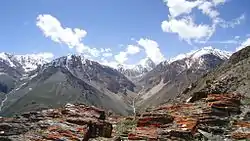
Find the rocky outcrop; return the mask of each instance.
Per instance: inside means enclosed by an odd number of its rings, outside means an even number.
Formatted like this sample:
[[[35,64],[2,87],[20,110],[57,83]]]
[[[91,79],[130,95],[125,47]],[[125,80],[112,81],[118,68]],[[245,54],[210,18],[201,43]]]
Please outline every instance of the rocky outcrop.
[[[0,129],[0,137],[3,139],[16,141],[17,140],[34,141],[53,140],[51,141],[58,140],[75,140],[77,141],[88,140],[91,138],[101,137],[110,138],[112,133],[112,124],[106,120],[105,113],[103,110],[93,107],[88,107],[84,105],[75,105],[67,104],[64,108],[54,109],[50,109],[37,112],[32,112],[24,113],[23,115],[12,118],[1,118]]]
[[[221,65],[215,69],[203,76],[203,77],[193,84],[194,85],[185,91],[183,91],[183,93],[180,97],[181,100],[185,99],[194,93],[198,92],[211,93],[240,93],[245,96],[250,97],[250,80],[250,46],[248,46],[239,51],[234,53],[230,58]]]
[[[246,103],[246,100],[250,99],[239,94],[231,94],[204,94],[203,97],[197,97],[194,93],[194,97],[191,97],[192,101],[188,101],[185,103],[167,104],[153,109],[147,112],[128,117],[124,117],[116,115],[106,114],[104,110],[94,107],[90,107],[83,105],[76,105],[68,104],[63,108],[23,113],[22,115],[11,118],[0,118],[0,140],[26,141],[69,140],[90,141],[131,140],[148,140],[152,141],[165,140],[200,140],[204,139],[213,140],[222,140],[226,139],[233,140],[250,138],[250,130],[249,109]]]
[[[189,103],[178,104],[168,105],[163,105],[146,113],[140,115],[137,119],[137,125],[132,132],[128,134],[128,139],[131,140],[188,140],[201,139],[205,138],[210,140],[233,139],[244,139],[250,137],[250,122],[246,121],[242,121],[242,117],[241,100],[245,98],[239,94],[208,94],[202,98],[195,100],[195,98],[189,98],[194,100]]]

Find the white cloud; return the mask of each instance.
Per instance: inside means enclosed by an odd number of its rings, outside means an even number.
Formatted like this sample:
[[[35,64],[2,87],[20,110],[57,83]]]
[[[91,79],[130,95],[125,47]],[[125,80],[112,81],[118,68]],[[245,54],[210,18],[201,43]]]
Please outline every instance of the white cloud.
[[[110,52],[113,51],[109,48],[101,48],[100,51],[102,53],[106,52]]]
[[[41,30],[44,33],[45,37],[50,37],[52,41],[59,43],[65,44],[70,48],[75,48],[76,52],[79,53],[84,53],[93,57],[97,57],[99,56],[101,51],[95,48],[92,48],[83,44],[82,42],[83,38],[87,35],[87,32],[85,30],[77,28],[73,28],[63,27],[59,20],[56,18],[50,15],[46,14],[42,15],[38,15],[36,24]]]
[[[67,28],[68,27],[63,28],[60,22],[54,17],[50,15],[39,15],[37,18],[37,22],[36,24],[43,32],[46,37],[50,37],[53,41],[60,43],[64,43],[68,45],[68,46],[72,48],[78,45],[79,45],[82,40],[87,34],[88,33],[84,30],[76,28],[75,29]]]
[[[241,36],[235,36],[234,39],[236,39],[236,40],[241,38],[239,37]]]
[[[31,55],[40,57],[46,59],[52,59],[54,56],[54,54],[49,52],[42,52],[44,53],[33,54],[29,54]]]
[[[201,10],[203,14],[207,15],[211,18],[214,19],[219,16],[220,13],[217,11],[213,9],[213,5],[214,6],[212,2],[209,2],[207,1],[203,3],[197,8]]]
[[[197,7],[202,1],[198,0],[194,1],[180,0],[163,0],[169,8],[169,10],[171,17],[175,17],[179,16],[183,14],[187,14],[191,13],[193,8]]]
[[[171,19],[168,21],[163,21],[161,26],[163,31],[165,32],[174,33],[178,34],[180,38],[185,40],[188,41],[195,39],[202,39],[209,36],[209,35],[213,33],[213,28],[208,25],[198,25],[194,23],[191,17],[187,17],[179,20],[175,19]]]
[[[220,5],[218,4],[223,4],[227,1],[225,0],[212,0],[215,6]]]
[[[108,52],[104,53],[101,55],[104,57],[112,57],[114,55],[112,53]]]
[[[242,43],[239,47],[236,48],[236,51],[238,51],[248,46],[250,46],[250,38],[247,39],[243,42]]]
[[[122,64],[126,61],[128,60],[127,53],[125,52],[120,52],[120,53],[114,56],[116,61],[120,63],[121,64]]]
[[[200,41],[196,43],[199,43],[204,44],[208,43],[213,44],[239,44],[239,42],[235,40],[225,40],[221,41]]]
[[[245,14],[242,14],[242,15],[236,18],[231,21],[225,21],[222,19],[220,19],[220,26],[223,28],[229,28],[229,27],[233,28],[237,25],[240,25],[243,20],[244,22],[245,18]]]
[[[168,7],[170,15],[169,14],[169,19],[162,22],[161,25],[163,32],[178,34],[178,36],[186,41],[190,44],[192,44],[192,41],[196,42],[200,42],[202,40],[200,39],[205,39],[205,42],[209,40],[216,31],[216,30],[218,26],[225,28],[232,27],[232,28],[240,24],[245,18],[245,16],[243,15],[231,21],[227,22],[220,18],[220,13],[217,9],[218,4],[219,5],[224,4],[229,1],[227,0],[173,0],[163,0],[166,4]],[[191,15],[192,11],[195,7],[196,8],[201,11],[204,15],[209,17],[212,21],[212,24],[196,24]]]
[[[140,48],[138,46],[132,45],[128,45],[127,49],[126,53],[127,51],[127,54],[132,54],[130,55],[136,54],[140,52]]]
[[[137,42],[138,44],[144,48],[147,55],[147,57],[151,58],[153,62],[154,61],[155,63],[159,63],[164,60],[165,60],[165,58],[163,54],[161,52],[159,46],[157,42],[149,39],[144,39],[142,38],[138,41]]]
[[[128,60],[128,56],[130,55],[134,55],[140,52],[140,48],[138,46],[132,45],[128,45],[126,49],[126,51],[122,51],[118,54],[114,56],[116,61],[120,63],[121,64],[122,64]]]
[[[114,68],[118,68],[116,67],[120,64],[118,62],[114,61],[108,61],[103,58],[102,58],[100,62],[100,64]]]

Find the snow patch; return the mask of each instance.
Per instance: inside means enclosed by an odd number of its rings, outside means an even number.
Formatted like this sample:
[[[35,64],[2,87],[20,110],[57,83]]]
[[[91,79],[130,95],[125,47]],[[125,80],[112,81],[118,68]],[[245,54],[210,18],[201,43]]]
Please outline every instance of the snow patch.
[[[2,53],[4,52],[0,53],[0,56],[1,60],[0,61],[6,61],[4,62],[9,63],[7,64],[11,66],[9,67],[16,67],[11,59],[11,55],[10,55],[6,53]]]

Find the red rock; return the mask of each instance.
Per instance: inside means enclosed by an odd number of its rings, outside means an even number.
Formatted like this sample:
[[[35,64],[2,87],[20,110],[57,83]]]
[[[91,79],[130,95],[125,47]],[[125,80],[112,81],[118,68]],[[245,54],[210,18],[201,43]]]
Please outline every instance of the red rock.
[[[57,126],[49,126],[47,130],[51,132],[52,131],[56,131],[61,127]]]
[[[45,138],[49,140],[58,140],[63,137],[58,134],[52,133],[50,134],[48,134]]]
[[[236,133],[232,133],[232,135],[231,135],[233,139],[238,139],[236,140],[243,139],[250,139],[250,132],[234,132]]]
[[[157,130],[157,128],[151,127],[138,127],[137,126],[136,131],[137,132],[128,134],[128,139],[131,140],[145,140],[156,141],[158,137]]]
[[[198,119],[190,117],[177,117],[179,118],[175,118],[175,122],[177,123],[178,127],[182,129],[182,130],[189,131],[193,134],[195,134],[196,130],[197,130],[198,120]]]
[[[172,122],[174,118],[171,116],[167,114],[152,114],[146,113],[145,115],[141,115],[143,116],[139,118],[137,123],[137,127],[150,126],[160,127],[160,125],[162,125],[167,124]]]
[[[250,128],[250,122],[242,121],[238,121],[234,123],[234,126],[241,127]]]

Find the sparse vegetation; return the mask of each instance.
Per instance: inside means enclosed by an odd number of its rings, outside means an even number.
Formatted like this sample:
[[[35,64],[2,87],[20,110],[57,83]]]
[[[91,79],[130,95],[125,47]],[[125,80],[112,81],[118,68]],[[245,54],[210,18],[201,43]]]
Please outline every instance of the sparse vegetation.
[[[126,136],[127,134],[135,129],[137,125],[137,120],[135,119],[136,120],[132,119],[125,119],[123,120],[118,123],[117,124],[115,128],[115,130],[118,136],[124,136],[124,135]]]

